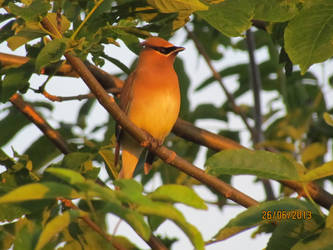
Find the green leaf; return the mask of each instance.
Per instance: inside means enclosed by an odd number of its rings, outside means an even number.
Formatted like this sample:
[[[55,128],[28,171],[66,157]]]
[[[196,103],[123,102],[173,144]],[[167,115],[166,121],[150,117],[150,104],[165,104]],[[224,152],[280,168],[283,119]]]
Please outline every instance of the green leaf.
[[[26,250],[34,249],[34,246],[36,242],[36,238],[37,238],[40,231],[40,226],[37,226],[35,222],[33,221],[25,218],[20,220],[19,221],[16,226],[18,232],[14,235],[16,236],[14,240],[14,250],[15,250],[28,249]]]
[[[212,241],[220,241],[228,238],[240,232],[261,224],[288,221],[288,220],[292,221],[297,215],[296,211],[305,212],[305,217],[302,217],[302,221],[309,220],[317,220],[319,225],[323,219],[317,209],[310,203],[298,199],[286,198],[276,201],[272,201],[264,202],[256,206],[251,207],[239,214],[234,218],[228,222],[228,224],[217,233],[214,237]],[[282,217],[282,211],[286,211],[284,213],[285,217]]]
[[[29,184],[21,186],[6,194],[0,197],[0,204],[7,203],[19,202],[33,200],[50,199],[54,199],[58,197],[62,197],[71,199],[79,197],[75,190],[68,186],[63,184],[50,182],[44,182],[46,183],[41,183]]]
[[[103,57],[105,58],[109,61],[115,65],[125,73],[128,75],[132,72],[130,70],[127,66],[117,59],[113,57],[111,57],[107,55],[104,52]]]
[[[138,37],[132,34],[125,32],[124,30],[115,28],[114,30],[113,28],[113,32],[115,32],[120,39],[123,40],[123,41],[126,45],[133,53],[138,54],[140,54],[139,53],[141,49],[140,43]]]
[[[176,72],[180,83],[181,101],[181,107],[179,116],[186,120],[188,120],[190,111],[190,106],[189,101],[188,92],[190,85],[190,80],[185,68],[184,62],[178,57],[177,57],[175,61],[174,66]]]
[[[77,184],[82,190],[88,192],[90,197],[98,196],[106,202],[105,208],[103,208],[105,212],[110,212],[116,215],[124,220],[142,237],[147,240],[148,240],[151,234],[150,228],[144,220],[143,216],[137,212],[125,207],[121,205],[120,199],[118,199],[119,194],[122,191],[113,191],[106,187],[102,187],[96,183],[89,181],[84,182],[86,183]],[[134,191],[134,196],[141,195],[141,197],[148,199],[142,195],[140,191],[133,190],[137,187],[142,190],[141,185],[133,180],[120,180],[119,179],[120,183],[124,183],[122,187],[130,192]],[[125,196],[124,192],[119,196]],[[114,194],[118,193],[117,196]]]
[[[141,204],[145,205],[150,204],[151,200],[147,197],[142,194],[143,190],[143,188],[141,184],[132,179],[120,179],[114,181],[114,184],[121,188],[120,189],[116,194],[118,198],[119,199],[125,202],[129,202],[137,204]]]
[[[218,4],[210,5],[209,10],[197,12],[197,14],[213,27],[222,33],[228,36],[240,36],[244,32],[251,27],[251,20],[254,15],[254,7],[251,1],[245,0],[226,0]]]
[[[27,209],[23,207],[18,206],[13,204],[0,204],[0,221],[2,222],[6,222],[11,221],[15,219],[17,219],[23,216],[24,215],[29,214],[30,211]]]
[[[64,213],[57,216],[49,222],[47,223],[38,240],[36,247],[37,250],[41,249],[56,235],[64,230],[71,222],[76,220],[76,218],[83,215],[84,213],[78,210],[68,210],[70,211],[65,211]]]
[[[38,55],[36,59],[35,67],[37,71],[38,71],[42,70],[40,69],[51,63],[54,63],[60,60],[64,53],[66,48],[66,39],[64,38],[62,39],[57,39],[53,40],[45,45],[45,46]]]
[[[311,6],[311,8],[303,8],[295,18],[290,21],[285,31],[285,49],[292,62],[295,64],[300,64],[301,72],[303,75],[311,65],[315,63],[322,62],[333,56],[333,46],[332,42],[333,32],[333,27],[331,24],[333,20],[333,2],[331,1],[322,0],[314,2]]]
[[[8,168],[12,167],[15,163],[15,161],[11,158],[0,148],[0,165],[2,165]]]
[[[92,158],[92,154],[83,152],[75,152],[65,155],[65,156],[62,162],[61,167],[74,170],[81,170],[82,166],[85,162],[90,161]]]
[[[202,104],[198,105],[191,115],[191,119],[195,120],[200,119],[215,119],[220,120],[227,121],[227,116],[225,111],[221,108],[219,108],[212,104],[207,104]]]
[[[24,7],[20,7],[18,6],[13,3],[9,3],[9,8],[11,13],[13,14],[21,17],[27,21],[38,21],[39,17],[42,16],[46,15],[47,11],[51,8],[51,4],[47,1],[41,0],[33,0],[30,5]]]
[[[187,222],[182,214],[175,208],[171,205],[160,202],[151,202],[150,204],[146,205],[139,205],[136,209],[136,211],[146,215],[153,215],[158,216],[169,219],[175,222],[185,233],[191,241],[194,247],[199,250],[204,249],[204,242],[200,233],[194,226]]]
[[[50,141],[50,139],[45,136],[41,136],[41,137],[34,141],[31,145],[23,154],[29,155],[30,158],[33,163],[34,170],[40,169],[42,167],[61,154],[61,153],[57,147]]]
[[[206,165],[208,173],[215,176],[219,176],[225,174],[235,175],[240,174],[250,174],[255,175],[261,178],[266,178],[280,180],[298,180],[299,178],[295,165],[285,157],[283,155],[269,152],[265,151],[252,151],[244,149],[238,149],[236,150],[225,150],[215,154],[207,160]]]
[[[293,220],[281,221],[275,225],[275,229],[267,244],[267,250],[291,249],[300,239],[304,239],[312,236],[318,229],[321,225],[322,221],[321,222],[313,220],[307,220],[299,219],[301,220],[295,219],[297,220]],[[303,212],[302,210],[299,210],[299,214]]]
[[[154,231],[156,231],[158,228],[166,219],[162,217],[153,215],[149,215],[151,216],[148,216],[148,222],[150,226],[150,228]]]
[[[333,229],[329,229],[325,228],[320,234],[315,236],[310,239],[306,239],[299,242],[290,249],[295,250],[305,250],[303,249],[310,250],[328,250],[333,248],[333,240],[332,236],[333,232]]]
[[[15,20],[13,20],[6,23],[6,24],[1,27],[0,38],[0,43],[1,43],[9,38],[15,34],[15,29],[14,31],[13,25],[14,27],[16,23]]]
[[[104,210],[112,213],[116,215],[128,223],[134,230],[138,234],[144,239],[147,240],[149,239],[151,235],[151,231],[149,227],[145,221],[143,216],[136,211],[131,210],[122,206],[121,205],[114,202],[108,202]]]
[[[207,207],[203,200],[191,189],[183,185],[169,184],[170,185],[165,185],[161,186],[154,191],[153,193],[149,194],[149,197],[153,200],[171,202],[177,202],[182,203],[195,208],[202,209],[207,209]]]
[[[44,171],[47,172],[60,178],[71,184],[81,183],[85,181],[85,179],[83,176],[76,172],[72,170],[63,168],[51,168],[53,167],[45,169],[47,170]]]
[[[19,67],[6,70],[6,75],[2,82],[0,80],[0,101],[4,103],[7,102],[10,97],[19,90],[21,91],[25,91],[29,85],[29,80],[33,72],[33,68],[32,64],[28,62],[28,63],[24,64]]]
[[[284,22],[289,20],[293,18],[297,13],[298,12],[297,5],[300,2],[297,0],[262,0],[256,2],[260,2],[255,6],[255,14],[254,19],[265,21],[276,22]]]
[[[208,10],[208,6],[202,3],[201,1],[197,0],[190,0],[192,1],[184,0],[176,0],[172,1],[166,0],[147,0],[148,4],[149,4],[157,9],[162,13],[170,13],[182,11],[186,11],[185,10],[193,12],[196,11]]]
[[[98,153],[101,155],[105,162],[108,168],[111,172],[114,178],[116,178],[118,175],[118,171],[114,163],[114,152],[112,150],[108,149],[100,149]]]
[[[81,106],[79,111],[78,114],[76,124],[82,128],[82,129],[86,128],[87,124],[87,118],[89,118],[89,113],[93,107],[96,101],[95,99],[89,99],[85,101],[84,102],[82,106]]]

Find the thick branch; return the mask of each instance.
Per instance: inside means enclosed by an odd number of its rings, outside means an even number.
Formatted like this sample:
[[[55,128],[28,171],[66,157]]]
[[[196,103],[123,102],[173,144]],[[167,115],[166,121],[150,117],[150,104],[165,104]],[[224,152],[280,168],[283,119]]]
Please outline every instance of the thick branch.
[[[203,145],[207,147],[216,151],[220,151],[226,149],[233,149],[246,148],[234,141],[225,137],[215,134],[203,129],[196,127],[191,123],[180,118],[178,118],[173,128],[172,132],[178,136],[198,144]]]
[[[9,66],[18,65],[18,66],[26,63],[31,59],[29,58],[20,56],[12,55],[4,53],[0,53],[0,62],[1,66]],[[60,66],[55,75],[63,76],[78,77],[77,73],[73,70],[72,66],[68,64],[62,64],[64,65]],[[54,72],[51,68],[47,67],[42,70],[43,74],[44,74],[48,75],[50,72]]]

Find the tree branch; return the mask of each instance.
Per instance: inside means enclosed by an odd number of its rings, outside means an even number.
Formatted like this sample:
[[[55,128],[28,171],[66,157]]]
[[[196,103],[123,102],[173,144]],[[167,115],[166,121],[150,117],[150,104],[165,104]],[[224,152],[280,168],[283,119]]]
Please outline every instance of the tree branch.
[[[254,111],[255,109],[254,116],[255,121],[253,141],[255,145],[261,142],[264,138],[262,130],[262,120],[261,101],[261,97],[260,95],[262,88],[261,78],[258,66],[256,62],[255,55],[255,39],[250,28],[246,33],[246,41],[249,55],[251,78],[250,84],[251,86],[254,99]],[[275,200],[275,197],[271,183],[268,179],[261,179],[266,194],[267,200]]]
[[[89,99],[96,98],[94,94],[92,93],[85,94],[73,96],[56,96],[49,93],[48,93],[45,89],[41,91],[39,90],[33,90],[37,93],[39,93],[41,94],[51,101],[54,102],[59,102],[76,100],[80,101],[84,99]],[[109,93],[111,93],[114,95],[119,95],[121,90],[122,89],[116,88],[110,88],[105,90]]]
[[[206,130],[196,127],[192,124],[179,118],[178,119],[172,131],[177,135],[185,139],[201,145],[206,146],[214,150],[219,151],[226,149],[235,149],[246,148],[235,141],[212,133]],[[326,208],[329,209],[332,204],[333,206],[333,196],[315,184],[308,185],[308,190],[311,196],[317,203]],[[111,86],[116,87],[116,85],[112,85],[114,81],[113,80],[115,77],[111,75],[100,69],[94,71],[98,79],[103,79],[100,81],[104,81],[108,82],[107,86]],[[292,181],[279,181],[284,185],[294,190],[301,195],[303,192],[303,186],[299,183]],[[121,84],[123,83],[120,79],[117,82]],[[100,82],[104,85],[104,82]],[[102,72],[102,75],[99,74]]]
[[[6,66],[21,65],[27,63],[30,59],[31,58],[19,56],[7,54],[5,53],[0,53],[0,60],[1,66]],[[68,64],[62,64],[56,72],[55,75],[62,76],[78,77],[77,73],[73,70],[72,66]],[[53,74],[53,69],[49,67],[45,67],[40,71],[47,75],[51,73],[52,72]]]
[[[35,111],[33,107],[32,107],[24,101],[20,95],[16,93],[10,98],[10,102],[18,109],[31,121],[47,136],[62,153],[67,154],[71,151],[68,145],[64,139],[59,132],[55,130]]]

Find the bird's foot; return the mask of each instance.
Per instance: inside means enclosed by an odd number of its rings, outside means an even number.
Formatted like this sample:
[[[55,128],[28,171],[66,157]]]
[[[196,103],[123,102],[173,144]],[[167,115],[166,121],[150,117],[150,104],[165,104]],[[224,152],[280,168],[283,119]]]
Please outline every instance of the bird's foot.
[[[140,143],[140,147],[141,146],[146,148],[147,147],[153,148],[155,149],[163,144],[163,141],[161,140],[159,140],[155,138],[149,133],[147,131],[143,130],[146,134],[147,136],[147,140],[144,141]]]
[[[165,162],[169,164],[176,158],[177,154],[176,153],[172,151],[171,153],[165,161]]]

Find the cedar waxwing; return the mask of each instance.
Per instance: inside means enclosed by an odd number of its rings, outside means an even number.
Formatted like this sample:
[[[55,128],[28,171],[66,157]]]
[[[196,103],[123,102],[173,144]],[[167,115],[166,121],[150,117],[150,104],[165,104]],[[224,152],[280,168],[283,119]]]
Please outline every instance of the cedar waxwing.
[[[180,93],[177,75],[173,66],[177,53],[185,49],[182,47],[177,47],[163,39],[158,37],[151,37],[142,43],[143,48],[139,56],[138,63],[134,71],[130,74],[123,87],[120,98],[120,108],[127,114],[129,118],[135,125],[149,133],[162,144],[165,138],[170,132],[175,123],[179,113],[180,107]],[[119,146],[122,150],[122,167],[118,178],[132,178],[135,169],[143,149],[137,141],[117,126],[117,134],[116,165],[119,153]],[[147,174],[154,157],[149,152],[144,168],[146,174]]]

